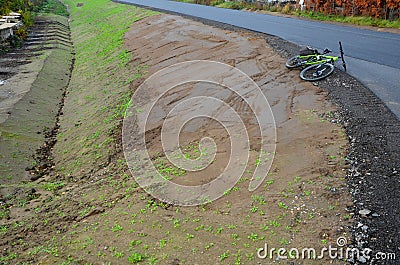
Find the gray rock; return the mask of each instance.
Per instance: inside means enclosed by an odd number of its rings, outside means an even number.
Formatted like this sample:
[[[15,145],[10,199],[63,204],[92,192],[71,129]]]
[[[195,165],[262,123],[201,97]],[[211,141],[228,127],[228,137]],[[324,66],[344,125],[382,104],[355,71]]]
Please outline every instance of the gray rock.
[[[364,256],[360,256],[358,259],[358,261],[362,263],[366,263],[367,261]]]
[[[362,209],[364,210],[360,210],[359,213],[362,217],[365,217],[371,213],[371,211],[367,209]]]

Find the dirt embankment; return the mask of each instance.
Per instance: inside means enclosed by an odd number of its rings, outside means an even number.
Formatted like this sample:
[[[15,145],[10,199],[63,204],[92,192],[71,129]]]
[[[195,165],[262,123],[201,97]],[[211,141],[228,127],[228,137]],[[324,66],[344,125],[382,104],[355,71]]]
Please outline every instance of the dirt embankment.
[[[137,68],[146,65],[147,76],[169,65],[193,59],[214,60],[232,65],[243,71],[256,81],[270,102],[276,120],[278,141],[274,164],[265,184],[253,193],[247,191],[252,169],[256,163],[254,159],[239,184],[222,198],[204,207],[184,207],[164,206],[152,200],[143,190],[139,189],[123,165],[122,150],[113,155],[107,164],[97,171],[92,168],[90,175],[71,176],[72,181],[59,191],[63,195],[58,202],[69,220],[74,220],[73,225],[60,223],[61,231],[69,231],[57,242],[59,258],[69,255],[71,259],[92,263],[112,262],[123,264],[135,259],[146,259],[156,261],[160,264],[232,264],[239,259],[245,264],[256,264],[260,262],[256,255],[256,249],[267,243],[271,246],[307,246],[321,248],[328,242],[334,244],[338,236],[347,236],[348,219],[352,217],[345,210],[351,203],[345,185],[343,171],[347,141],[341,127],[329,121],[329,114],[336,109],[326,99],[326,93],[309,83],[301,82],[297,72],[290,72],[284,66],[284,60],[269,47],[264,40],[253,35],[222,30],[176,16],[156,15],[135,23],[126,35],[126,47],[133,55],[131,76],[135,75]],[[224,131],[212,122],[205,122],[203,129],[190,134],[182,134],[182,143],[188,146],[204,136],[214,137],[219,148],[212,170],[192,173],[175,171],[162,154],[155,158],[163,171],[176,182],[183,183],[210,180],[212,173],[216,173],[226,165],[229,152]],[[149,138],[148,150],[160,151],[159,128],[155,128]],[[69,115],[78,111],[74,102],[70,97],[66,102],[64,125],[68,126]],[[215,96],[217,88],[205,90],[188,87],[183,90],[187,93],[203,91],[208,96]],[[162,120],[164,114],[171,106],[166,99],[156,119]],[[73,145],[74,138],[67,137],[57,147]],[[79,164],[79,172],[90,171],[89,165]],[[131,83],[132,92],[144,79],[139,79]],[[92,105],[98,104],[102,99],[91,97]],[[49,262],[57,258],[48,255],[42,259]],[[63,153],[57,152],[57,161],[64,157]],[[85,125],[77,123],[74,131]],[[178,92],[176,99],[185,98]],[[245,105],[237,108],[246,111]],[[64,155],[68,158],[73,154],[69,153]],[[92,253],[99,253],[96,257]]]
[[[396,264],[397,260],[393,258],[393,253],[398,257],[399,250],[398,246],[400,238],[396,236],[399,232],[398,222],[399,218],[399,194],[395,191],[399,190],[400,181],[398,181],[400,160],[399,141],[400,121],[375,94],[352,77],[341,71],[335,71],[331,77],[315,84],[329,92],[328,98],[337,104],[341,108],[334,119],[344,125],[347,134],[351,140],[349,153],[346,159],[351,166],[347,173],[347,182],[354,200],[354,211],[355,216],[352,231],[354,245],[360,249],[369,248],[373,250],[370,262],[378,264]],[[257,36],[264,38],[276,52],[286,58],[298,54],[300,47],[297,45],[267,34],[254,33]],[[222,29],[253,33],[227,24],[191,17],[191,19]],[[380,252],[389,253],[387,259],[377,260],[373,255]],[[359,213],[364,209],[371,212],[366,216]]]
[[[56,169],[43,183],[41,179],[34,182],[47,188],[40,197],[21,207],[13,206],[10,214],[11,220],[3,222],[3,256],[11,261],[13,253],[18,253],[20,260],[52,264],[59,262],[127,264],[142,261],[158,264],[257,264],[271,261],[258,259],[256,251],[267,243],[271,247],[313,247],[319,250],[328,244],[335,245],[339,236],[348,237],[349,213],[346,208],[352,205],[344,180],[344,158],[347,147],[347,139],[340,125],[333,123],[335,107],[326,100],[327,93],[310,83],[301,82],[296,71],[292,72],[284,67],[284,59],[272,50],[263,39],[252,34],[219,29],[176,16],[168,15],[156,15],[146,18],[140,10],[129,6],[129,14],[136,12],[140,18],[125,35],[125,52],[114,50],[110,55],[124,59],[131,53],[133,58],[122,68],[108,57],[100,58],[116,46],[109,46],[96,52],[99,36],[108,36],[107,29],[83,3],[71,19],[77,19],[73,34],[77,47],[77,67],[74,71],[63,110],[59,139],[54,149]],[[247,191],[253,170],[257,162],[254,156],[239,183],[222,198],[206,206],[192,207],[179,207],[163,204],[153,199],[138,187],[125,165],[120,142],[121,111],[127,102],[118,100],[131,94],[147,76],[171,64],[195,59],[220,61],[236,67],[248,75],[258,84],[270,103],[276,121],[278,142],[274,162],[270,173],[261,187],[254,192]],[[202,129],[182,136],[182,141],[191,152],[198,148],[188,146],[205,136],[214,137],[219,148],[214,164],[215,170],[195,172],[175,171],[161,152],[156,157],[160,169],[177,182],[210,180],[212,174],[225,167],[229,150],[226,133],[214,123],[205,121]],[[151,133],[148,143],[149,150],[161,151],[157,126]],[[154,118],[162,121],[165,113],[174,103],[167,97]],[[210,97],[214,96],[218,87],[206,90],[186,87],[184,93],[201,92]],[[331,262],[327,260],[307,260],[307,264],[318,264]],[[246,107],[238,101],[237,109],[246,113]],[[84,26],[79,22],[83,17],[92,19]],[[175,99],[183,99],[185,95],[179,92]],[[116,12],[112,5],[110,16]],[[251,152],[258,150],[256,143]],[[256,138],[250,140],[257,143]]]
[[[343,169],[347,143],[346,137],[340,126],[330,123],[330,116],[335,109],[326,99],[326,93],[310,83],[300,82],[297,71],[291,72],[284,68],[284,60],[271,49],[262,38],[258,38],[251,34],[222,30],[211,27],[176,16],[160,15],[155,17],[147,18],[135,24],[126,35],[127,48],[137,55],[137,63],[149,64],[149,75],[169,65],[195,59],[214,60],[234,66],[246,73],[258,84],[270,103],[276,121],[278,142],[275,158],[271,173],[267,180],[274,183],[265,191],[255,191],[256,195],[265,197],[269,209],[263,209],[268,217],[251,218],[254,223],[250,228],[242,228],[251,235],[251,230],[263,224],[266,218],[279,215],[279,202],[289,206],[293,222],[296,217],[310,219],[301,223],[296,233],[289,232],[290,236],[281,234],[281,239],[266,236],[269,243],[279,245],[282,238],[289,237],[291,246],[306,244],[313,246],[320,245],[321,240],[333,240],[340,236],[346,235],[346,221],[350,216],[346,211],[346,207],[351,205],[350,198],[345,186]],[[197,130],[195,135],[183,133],[180,137],[181,143],[191,143],[211,134],[220,146],[214,166],[218,168],[224,168],[229,152],[226,148],[227,135],[210,121],[205,127],[209,130]],[[230,220],[240,220],[247,212],[246,208],[253,205],[250,194],[243,189],[225,199],[233,204],[226,217],[202,215],[204,219],[213,220],[214,225],[226,223]],[[162,149],[159,134],[153,134],[160,131],[162,125],[155,119],[149,127],[148,149],[155,154],[157,162],[166,158],[162,156],[158,156]],[[165,100],[157,113],[167,113],[180,100],[192,93],[197,95],[199,88],[192,87],[180,90],[181,96],[176,90],[174,97]],[[177,183],[186,184],[194,179],[200,182],[204,180],[210,181],[211,175],[218,173],[218,169],[207,172],[206,170],[194,173],[189,172],[183,177],[173,178]],[[214,97],[221,92],[216,88],[201,88],[202,95]],[[209,206],[224,212],[224,198]],[[244,178],[250,178],[253,167],[249,166]],[[313,231],[320,236],[314,237],[307,232]],[[210,261],[207,257],[197,258],[206,262]],[[292,189],[291,184],[301,182]],[[292,226],[291,221],[287,220],[287,225]],[[157,118],[164,120],[163,114]],[[245,113],[245,106],[240,106]],[[312,216],[319,216],[314,221]],[[328,210],[336,208],[335,212]],[[254,143],[256,139],[249,139]],[[311,192],[311,196],[304,195]]]

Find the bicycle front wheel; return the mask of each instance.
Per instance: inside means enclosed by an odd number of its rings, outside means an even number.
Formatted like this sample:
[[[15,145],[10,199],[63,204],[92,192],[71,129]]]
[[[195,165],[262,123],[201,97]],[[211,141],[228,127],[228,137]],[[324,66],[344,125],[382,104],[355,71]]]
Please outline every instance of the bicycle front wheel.
[[[294,57],[289,58],[286,62],[285,66],[290,69],[293,69],[301,66],[304,65],[304,64],[306,60],[303,59],[298,56],[294,56]]]
[[[325,78],[332,74],[334,70],[334,66],[332,64],[328,63],[322,63],[324,64],[320,64],[312,65],[304,69],[300,72],[300,78],[306,81],[317,81]]]

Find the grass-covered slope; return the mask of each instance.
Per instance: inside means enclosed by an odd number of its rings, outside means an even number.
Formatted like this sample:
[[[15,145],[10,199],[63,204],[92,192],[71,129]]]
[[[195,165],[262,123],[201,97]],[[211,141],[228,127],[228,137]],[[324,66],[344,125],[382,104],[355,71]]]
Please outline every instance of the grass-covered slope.
[[[129,101],[131,93],[129,86],[131,81],[140,77],[143,67],[139,65],[133,66],[127,63],[135,56],[123,48],[124,34],[135,21],[155,13],[130,6],[116,4],[106,0],[77,2],[67,0],[66,4],[70,6],[72,37],[76,52],[76,59],[61,121],[61,128],[54,152],[56,160],[57,168],[64,176],[73,175],[80,178],[93,169],[106,166],[113,158],[115,151],[117,129],[121,122],[124,111]]]

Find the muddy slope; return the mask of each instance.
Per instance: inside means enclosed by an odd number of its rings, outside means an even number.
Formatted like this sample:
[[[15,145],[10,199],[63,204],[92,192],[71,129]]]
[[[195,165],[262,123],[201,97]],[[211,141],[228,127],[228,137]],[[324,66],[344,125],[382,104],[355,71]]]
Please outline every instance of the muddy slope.
[[[328,91],[329,98],[341,108],[335,120],[343,124],[350,139],[351,143],[347,160],[350,166],[347,176],[348,183],[355,205],[354,212],[355,216],[354,225],[352,231],[354,245],[360,248],[371,248],[374,254],[379,252],[395,253],[396,258],[400,256],[399,220],[400,212],[400,176],[399,172],[400,164],[400,122],[397,118],[383,103],[378,97],[352,77],[340,71],[336,71],[333,75],[325,80],[315,84]],[[298,53],[300,49],[298,45],[288,42],[276,37],[264,34],[256,33],[255,34],[266,39],[276,52],[287,58]],[[246,30],[236,28],[226,24],[192,18],[190,18],[215,27],[242,32],[251,32]],[[377,260],[371,256],[370,263],[375,264],[396,264],[399,262],[393,259],[385,260]],[[364,216],[359,213],[362,209],[371,211],[368,216]],[[362,261],[353,261],[363,265]]]
[[[336,108],[326,100],[328,94],[312,84],[300,81],[297,72],[291,72],[284,67],[284,59],[273,51],[263,39],[252,34],[219,29],[176,16],[157,15],[135,22],[126,36],[126,48],[135,60],[129,62],[131,74],[121,77],[114,64],[106,60],[94,65],[95,56],[75,69],[63,111],[59,139],[54,149],[57,165],[69,164],[75,171],[56,171],[33,182],[41,186],[40,197],[20,206],[11,207],[10,220],[2,219],[1,255],[12,262],[18,252],[18,261],[43,264],[73,263],[78,264],[130,264],[142,259],[145,263],[167,264],[268,264],[275,261],[257,259],[256,250],[267,242],[270,246],[305,247],[321,248],[328,244],[334,245],[339,236],[348,237],[349,214],[346,208],[352,205],[344,180],[344,157],[348,143],[342,127],[331,121]],[[105,127],[107,108],[113,111],[117,100],[134,91],[146,77],[160,69],[175,63],[194,59],[217,60],[239,68],[255,80],[270,102],[277,123],[278,145],[273,167],[264,185],[252,193],[247,191],[251,174],[246,172],[238,185],[219,200],[203,207],[179,207],[161,204],[139,188],[126,167],[120,143],[120,126],[113,127],[103,136],[95,130]],[[96,39],[96,29],[77,26],[74,35],[77,47],[85,48]],[[224,147],[226,136],[215,124],[205,122],[205,128],[211,128],[217,141]],[[194,134],[182,134],[185,145],[194,142],[211,130],[199,130]],[[209,172],[192,175],[186,172],[175,181],[191,180],[198,177],[207,180]],[[154,130],[154,137],[149,139],[149,149],[160,150],[158,130]],[[221,148],[215,164],[223,169],[228,148]],[[282,264],[321,264],[321,260],[308,261],[278,261]],[[96,157],[80,161],[89,148],[96,148]],[[130,85],[115,87],[126,80],[134,80]],[[212,96],[217,88],[205,92]],[[162,120],[164,116],[155,114],[155,119]],[[238,102],[238,110],[247,110]],[[344,264],[343,260],[334,260],[335,264]],[[121,51],[113,51],[112,55],[118,56]],[[167,105],[161,105],[161,110],[168,110]],[[323,260],[323,264],[329,264],[331,260]],[[119,119],[118,115],[112,114],[112,118]],[[97,144],[98,137],[104,144]],[[252,166],[258,163],[253,159]],[[103,161],[99,166],[92,166]]]
[[[117,250],[130,256],[132,249],[150,258],[156,258],[160,264],[234,264],[238,258],[245,264],[258,264],[266,261],[257,259],[255,250],[266,242],[272,246],[298,246],[323,247],[323,242],[334,244],[339,236],[347,236],[350,216],[346,210],[352,204],[345,184],[343,171],[347,140],[341,127],[326,120],[335,109],[326,99],[327,94],[312,84],[300,81],[297,72],[291,72],[284,67],[284,59],[274,52],[263,39],[250,34],[218,29],[177,16],[165,15],[157,15],[137,21],[126,35],[126,47],[133,55],[132,66],[147,65],[148,76],[165,67],[189,60],[214,60],[234,66],[246,73],[255,80],[270,102],[276,120],[278,140],[277,151],[272,169],[265,184],[253,193],[246,191],[256,162],[252,160],[240,183],[224,197],[202,208],[165,206],[155,202],[143,190],[135,188],[132,193],[135,182],[130,175],[121,176],[113,175],[113,185],[105,185],[111,164],[88,177],[83,175],[75,187],[72,182],[67,196],[77,199],[83,197],[91,209],[87,216],[76,218],[76,227],[64,241],[69,242],[62,255],[69,253],[73,259],[82,258],[81,262],[98,263],[110,261],[120,264],[128,263],[126,259],[113,256],[113,251]],[[200,129],[192,124],[197,130],[180,134],[180,141],[188,148],[204,136],[214,137],[219,149],[212,169],[195,172],[174,172],[162,152],[159,133],[165,113],[186,96],[200,92],[205,96],[214,97],[224,92],[217,87],[203,87],[195,85],[178,89],[163,99],[152,117],[153,123],[149,128],[147,146],[161,169],[172,173],[167,176],[178,183],[189,185],[210,181],[215,173],[224,168],[229,151],[224,130],[211,122],[204,121]],[[86,253],[99,253],[98,257],[84,254],[77,248],[88,238],[96,242],[85,247]],[[132,92],[144,81],[141,79],[131,83]],[[167,242],[160,252],[154,253],[151,249],[160,249],[160,242]],[[140,240],[139,246],[127,247],[133,240]],[[238,110],[246,111],[246,107],[236,100]],[[318,261],[307,261],[307,264],[322,264]],[[233,243],[231,234],[240,239]],[[112,207],[97,199],[113,203]],[[227,95],[221,98],[228,101],[232,99]],[[220,258],[227,249],[227,258]],[[118,233],[118,229],[129,232]],[[126,216],[120,209],[126,209]],[[110,228],[113,224],[120,228]],[[261,198],[260,204],[255,198]],[[339,260],[335,264],[345,263]],[[89,185],[87,179],[94,183]]]
[[[350,151],[347,158],[350,168],[347,174],[348,185],[353,197],[355,206],[353,210],[355,217],[352,233],[354,245],[360,248],[371,248],[374,254],[379,252],[394,253],[398,260],[377,260],[371,256],[370,263],[375,264],[397,264],[400,253],[399,221],[400,211],[400,197],[399,193],[400,187],[400,121],[383,103],[379,98],[359,82],[343,72],[336,71],[331,77],[315,84],[326,90],[330,99],[340,107],[340,111],[334,120],[342,123],[346,129],[346,133],[351,139]],[[192,20],[223,29],[246,33],[251,33],[264,38],[275,51],[285,58],[298,54],[300,47],[294,44],[273,36],[254,32],[222,23],[186,16]],[[360,210],[367,210],[371,211],[368,216],[364,216],[359,213]],[[363,264],[363,260],[359,261],[352,262]]]

